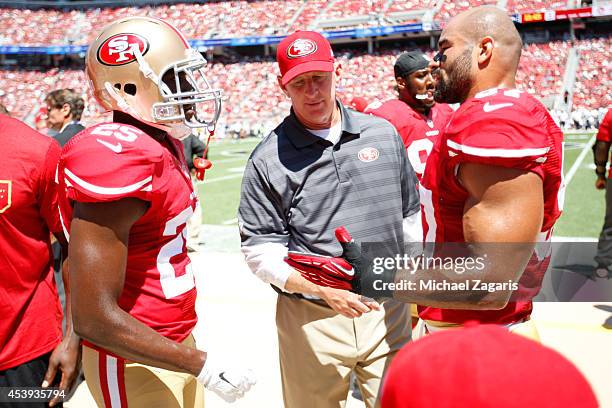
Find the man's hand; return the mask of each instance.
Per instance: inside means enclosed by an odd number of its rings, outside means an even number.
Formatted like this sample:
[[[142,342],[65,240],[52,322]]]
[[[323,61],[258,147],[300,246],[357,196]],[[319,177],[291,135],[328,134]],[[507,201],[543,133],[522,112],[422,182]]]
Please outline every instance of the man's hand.
[[[346,290],[337,289],[329,287],[320,287],[319,296],[335,311],[348,318],[354,318],[359,317],[364,313],[366,313],[372,310],[380,310],[380,305],[374,300]]]
[[[598,177],[595,182],[595,188],[599,190],[602,190],[606,188],[606,179],[604,178]]]
[[[48,368],[41,387],[45,388],[58,384],[53,384],[58,368],[62,373],[60,383],[58,387],[64,391],[64,395],[68,395],[74,385],[80,370],[81,360],[81,349],[78,337],[75,334],[66,336],[58,346],[53,351],[50,358]],[[61,401],[60,397],[56,397],[49,402],[49,406],[53,407]]]
[[[207,357],[201,372],[197,377],[198,381],[204,385],[209,390],[214,392],[227,402],[233,402],[240,398],[257,382],[254,374],[250,369],[235,368],[231,368],[227,365],[219,361],[213,360],[208,352]]]

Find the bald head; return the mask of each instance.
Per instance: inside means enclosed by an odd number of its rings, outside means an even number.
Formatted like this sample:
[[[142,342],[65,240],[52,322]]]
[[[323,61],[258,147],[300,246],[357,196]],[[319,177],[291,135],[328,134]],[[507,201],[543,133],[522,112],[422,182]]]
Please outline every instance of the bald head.
[[[493,88],[514,88],[516,75],[522,47],[522,41],[510,18],[501,10],[492,6],[483,6],[468,10],[454,17],[443,31],[438,42],[439,53],[436,57],[437,67],[433,72],[436,79],[436,90],[434,94],[436,101],[448,103],[461,103],[481,91]]]
[[[494,6],[482,6],[470,9],[458,15],[451,20],[447,28],[461,32],[466,39],[476,44],[485,37],[492,37],[497,46],[504,50],[498,55],[504,59],[509,64],[515,68],[517,67],[520,57],[522,45],[522,41],[518,32],[512,21],[504,11]]]

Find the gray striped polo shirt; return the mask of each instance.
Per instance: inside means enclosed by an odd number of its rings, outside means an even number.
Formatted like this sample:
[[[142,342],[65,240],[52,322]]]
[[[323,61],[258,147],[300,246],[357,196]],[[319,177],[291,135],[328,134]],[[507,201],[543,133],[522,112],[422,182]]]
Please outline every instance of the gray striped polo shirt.
[[[387,120],[346,109],[340,102],[342,133],[336,145],[307,131],[293,112],[254,149],[247,163],[243,180],[238,214],[242,245],[249,246],[273,242],[287,245],[289,250],[310,252],[324,255],[339,256],[342,250],[334,235],[335,227],[344,226],[358,242],[388,242],[398,252],[403,241],[402,220],[420,210],[416,176],[407,158],[406,150],[394,127]]]

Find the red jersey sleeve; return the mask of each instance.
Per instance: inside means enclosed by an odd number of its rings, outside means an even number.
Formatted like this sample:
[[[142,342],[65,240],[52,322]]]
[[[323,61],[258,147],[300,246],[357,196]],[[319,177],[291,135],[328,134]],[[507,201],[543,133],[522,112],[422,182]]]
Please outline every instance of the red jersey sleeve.
[[[607,142],[612,142],[612,110],[608,108],[608,110],[600,125],[599,130],[596,136],[597,140]]]
[[[47,149],[39,182],[38,197],[38,203],[40,210],[41,216],[45,221],[50,231],[54,233],[62,232],[62,228],[59,215],[58,189],[58,185],[55,181],[56,172],[60,157],[61,149],[58,143],[54,139]]]
[[[84,202],[97,202],[112,201],[129,197],[137,198],[151,202],[155,175],[161,173],[163,163],[161,146],[140,129],[129,125],[116,123],[103,123],[82,131],[63,148],[60,165],[60,177],[64,177],[67,196],[70,200]]]
[[[543,177],[543,172],[542,164],[546,162],[548,153],[550,149],[549,132],[549,123],[545,109],[535,104],[531,105],[523,103],[518,98],[504,97],[471,100],[468,106],[462,107],[463,113],[453,118],[447,129],[445,138],[446,148],[451,161],[455,163],[470,162],[521,169],[535,172]]]

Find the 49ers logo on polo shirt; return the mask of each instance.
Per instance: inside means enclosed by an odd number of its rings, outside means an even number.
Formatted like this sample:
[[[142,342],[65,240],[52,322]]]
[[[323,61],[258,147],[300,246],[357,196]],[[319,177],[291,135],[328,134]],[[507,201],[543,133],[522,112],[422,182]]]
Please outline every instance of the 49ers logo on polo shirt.
[[[137,34],[125,33],[121,33],[108,38],[99,48],[97,54],[97,58],[102,64],[112,66],[118,66],[127,64],[136,60],[134,50],[139,50],[142,55],[146,54],[149,48],[149,43],[145,38]]]
[[[5,212],[11,205],[11,198],[12,180],[0,180],[0,213]]]
[[[290,59],[302,57],[309,55],[313,53],[317,50],[317,46],[315,42],[309,39],[296,39],[287,49],[287,55]]]
[[[366,163],[376,161],[379,157],[379,152],[376,148],[372,147],[362,148],[358,153],[358,156],[359,160]]]

